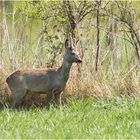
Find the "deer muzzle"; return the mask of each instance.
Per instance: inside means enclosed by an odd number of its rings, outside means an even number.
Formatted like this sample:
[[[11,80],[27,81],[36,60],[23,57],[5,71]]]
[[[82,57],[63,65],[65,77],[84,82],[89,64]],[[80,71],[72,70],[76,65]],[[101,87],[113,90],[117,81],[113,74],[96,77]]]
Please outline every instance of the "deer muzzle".
[[[82,63],[82,60],[78,59],[80,60],[77,60],[77,63]]]

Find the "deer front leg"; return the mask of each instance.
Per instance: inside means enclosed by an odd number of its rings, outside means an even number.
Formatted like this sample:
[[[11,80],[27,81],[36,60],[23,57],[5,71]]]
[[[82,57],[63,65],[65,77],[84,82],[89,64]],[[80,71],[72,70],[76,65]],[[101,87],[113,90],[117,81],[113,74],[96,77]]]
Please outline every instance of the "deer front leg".
[[[48,108],[53,100],[53,94],[47,94],[47,106]]]
[[[54,95],[55,97],[55,101],[56,105],[59,105],[57,106],[61,105],[61,93],[58,93]]]

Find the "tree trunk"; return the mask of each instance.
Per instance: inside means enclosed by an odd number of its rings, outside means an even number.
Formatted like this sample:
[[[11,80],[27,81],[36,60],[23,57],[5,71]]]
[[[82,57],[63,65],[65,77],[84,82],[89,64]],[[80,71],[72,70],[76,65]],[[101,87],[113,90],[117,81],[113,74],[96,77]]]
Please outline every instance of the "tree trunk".
[[[100,28],[99,30],[100,23],[99,19],[100,15],[99,11],[100,12],[99,10],[101,1],[100,3],[100,1],[97,1],[97,11],[96,15],[97,15],[96,21],[97,31],[97,36],[96,40],[97,38],[96,43],[96,48],[97,46],[96,51],[95,65],[95,71],[98,71],[99,63],[98,65],[99,61],[99,55],[100,43],[99,45],[100,41]]]

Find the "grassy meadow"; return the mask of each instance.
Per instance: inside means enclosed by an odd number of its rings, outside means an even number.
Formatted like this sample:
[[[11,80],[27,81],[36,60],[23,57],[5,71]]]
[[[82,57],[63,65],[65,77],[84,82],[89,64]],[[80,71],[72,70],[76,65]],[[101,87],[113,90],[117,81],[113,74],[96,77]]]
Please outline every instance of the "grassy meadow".
[[[140,58],[139,54],[140,42],[139,20],[140,14],[139,9],[140,5],[140,1],[102,1],[99,5],[91,1],[72,1],[69,3],[72,7],[73,12],[75,17],[80,17],[80,13],[84,15],[80,22],[77,18],[77,28],[73,31],[78,41],[77,48],[83,60],[83,64],[73,64],[67,85],[62,96],[63,105],[57,108],[52,105],[49,110],[46,106],[40,107],[36,107],[33,103],[33,106],[29,108],[9,109],[6,105],[10,92],[5,82],[8,75],[18,69],[39,68],[58,68],[62,65],[64,50],[64,43],[68,32],[67,25],[69,21],[64,9],[62,1],[37,1],[33,2],[29,1],[0,1],[0,57],[0,100],[1,104],[0,113],[0,139],[86,139],[140,139],[140,73],[139,66]],[[25,103],[32,101],[41,102],[42,95],[35,97],[30,96],[26,98]],[[99,47],[99,54],[97,54],[97,47]],[[99,24],[96,21],[99,15]],[[97,15],[97,10],[100,14]],[[96,66],[97,59],[98,61]],[[97,65],[98,69],[96,70]]]
[[[117,97],[119,98],[114,98],[106,100],[98,100],[94,101],[94,99],[83,99],[81,100],[67,99],[67,103],[59,108],[59,109],[52,106],[49,111],[45,107],[41,108],[32,107],[28,110],[26,109],[14,110],[10,110],[5,108],[0,111],[0,139],[42,139],[85,139],[89,138],[96,139],[140,139],[140,100],[131,98],[121,98]]]

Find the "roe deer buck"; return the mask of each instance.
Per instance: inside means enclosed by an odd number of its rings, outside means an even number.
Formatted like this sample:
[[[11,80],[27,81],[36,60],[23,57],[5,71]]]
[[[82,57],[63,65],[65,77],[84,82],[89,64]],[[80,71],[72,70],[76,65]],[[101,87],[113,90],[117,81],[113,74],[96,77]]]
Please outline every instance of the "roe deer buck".
[[[16,71],[9,76],[6,80],[7,83],[12,93],[11,95],[10,102],[10,107],[15,107],[20,104],[23,98],[28,92],[29,91],[34,93],[34,94],[38,92],[42,93],[47,94],[47,102],[49,105],[53,98],[54,96],[54,100],[57,105],[60,105],[61,103],[61,93],[64,89],[66,85],[67,79],[68,81],[70,69],[72,65],[72,63],[76,62],[77,63],[81,63],[82,61],[79,55],[72,46],[68,39],[66,39],[65,46],[65,52],[62,66],[56,70],[57,69],[45,69],[39,70],[35,69],[29,70],[20,70]]]

